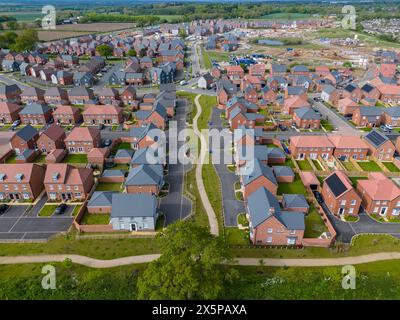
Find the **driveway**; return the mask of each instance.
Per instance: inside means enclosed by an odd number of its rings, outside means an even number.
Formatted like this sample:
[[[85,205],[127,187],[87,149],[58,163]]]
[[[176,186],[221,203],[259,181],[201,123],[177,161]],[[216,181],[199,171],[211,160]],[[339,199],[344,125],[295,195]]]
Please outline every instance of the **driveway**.
[[[67,231],[71,225],[73,220],[71,213],[74,206],[71,206],[69,214],[65,213],[59,216],[43,217],[34,216],[31,211],[28,211],[29,205],[13,205],[4,214],[0,216],[0,240],[45,240],[56,234]],[[42,199],[37,203],[42,206]],[[36,206],[31,209],[34,210]]]
[[[345,222],[341,220],[332,214],[325,204],[321,204],[328,217],[338,234],[337,239],[345,243],[350,243],[354,235],[361,234],[373,233],[380,234],[389,234],[394,236],[400,239],[400,223],[381,223],[376,221],[370,217],[367,213],[363,212],[359,214],[359,220],[356,222]]]
[[[227,165],[223,163],[221,164],[213,164],[221,181],[223,202],[224,222],[227,227],[233,226],[237,226],[237,215],[240,213],[245,212],[244,202],[238,201],[235,196],[234,190],[234,186],[235,182],[239,181],[239,177],[235,174],[227,170]],[[214,129],[223,130],[222,121],[220,117],[222,110],[215,108],[214,107],[212,115],[210,129]],[[223,162],[224,156],[224,146],[223,141],[220,141],[220,156],[221,162]]]
[[[169,194],[165,197],[161,199],[160,210],[165,213],[166,219],[166,224],[170,224],[176,221],[186,218],[191,212],[192,202],[183,195],[184,187],[184,178],[185,172],[191,168],[191,165],[184,165],[178,162],[177,164],[169,164],[169,170],[168,174],[165,178],[170,187]],[[177,122],[177,129],[178,133],[186,128],[186,122],[187,104],[185,99],[177,99],[177,106],[175,111],[176,113],[173,120]],[[178,150],[185,143],[179,141],[177,146]],[[168,138],[168,131],[166,131],[167,136]],[[171,149],[169,153],[173,152]]]

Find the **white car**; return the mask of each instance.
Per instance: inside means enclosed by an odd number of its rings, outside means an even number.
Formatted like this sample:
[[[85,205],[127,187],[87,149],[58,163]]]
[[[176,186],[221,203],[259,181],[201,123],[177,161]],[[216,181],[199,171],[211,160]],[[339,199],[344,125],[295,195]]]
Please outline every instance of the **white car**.
[[[180,81],[180,85],[186,85],[189,83],[185,80],[181,80],[183,81]]]
[[[16,120],[12,123],[12,127],[16,127],[16,126],[20,125],[21,121],[22,120]]]
[[[389,124],[386,124],[385,127],[390,130],[393,130],[393,126]]]

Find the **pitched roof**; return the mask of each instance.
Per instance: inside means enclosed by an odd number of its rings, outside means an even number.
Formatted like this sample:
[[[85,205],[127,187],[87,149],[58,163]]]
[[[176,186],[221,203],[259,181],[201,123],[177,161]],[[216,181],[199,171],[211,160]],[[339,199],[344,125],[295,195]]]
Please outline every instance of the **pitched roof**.
[[[254,161],[247,162],[246,164],[245,171],[250,171],[245,175],[243,177],[243,184],[246,185],[250,184],[252,182],[262,176],[266,178],[274,184],[276,185],[278,184],[271,168],[261,163],[259,159],[256,158]]]
[[[70,133],[66,138],[65,141],[89,141],[93,140],[98,136],[100,135],[100,130],[96,128],[92,127],[74,127]]]
[[[283,194],[283,201],[281,201],[285,204],[285,208],[287,209],[292,208],[309,208],[309,205],[304,195],[300,194]]]
[[[367,149],[369,148],[367,144],[366,144],[364,140],[357,136],[352,136],[336,135],[332,135],[328,137],[329,139],[333,144],[335,148],[342,148],[363,149]]]
[[[112,203],[111,218],[132,217],[152,217],[155,219],[157,215],[157,200],[156,196],[146,193],[134,194],[130,194],[114,193],[112,196]]]
[[[35,128],[28,124],[28,125],[17,131],[16,135],[25,141],[29,141],[35,137],[38,133],[38,132]]]
[[[125,186],[144,185],[157,185],[161,187],[163,183],[163,168],[159,165],[140,165],[131,169],[126,179]]]
[[[294,177],[295,175],[291,167],[287,166],[273,166],[272,168],[276,177],[285,177],[287,176]]]
[[[55,141],[64,136],[65,134],[65,133],[64,129],[60,126],[56,124],[51,124],[43,133],[42,131],[42,135],[45,135],[54,141]]]
[[[330,148],[334,147],[334,146],[327,136],[311,135],[307,135],[305,136],[294,136],[290,138],[290,143],[297,147],[330,147]]]
[[[336,171],[334,172],[324,179],[324,181],[332,192],[336,198],[337,198],[346,192],[352,189],[353,188],[351,183],[345,174],[340,171]]]
[[[300,119],[307,120],[317,120],[321,119],[321,116],[315,112],[312,108],[297,108],[294,112]]]
[[[376,148],[377,148],[383,144],[387,141],[389,141],[389,139],[387,136],[380,132],[374,129],[366,135],[364,137],[365,140],[370,144]]]
[[[383,173],[379,172],[371,172],[368,180],[358,180],[358,186],[374,200],[392,200],[400,196],[400,188],[390,179],[386,177]]]
[[[20,114],[44,114],[50,111],[51,111],[51,109],[48,105],[44,104],[33,103],[24,107],[19,113]]]
[[[117,192],[113,191],[95,191],[92,195],[88,203],[88,207],[110,207],[112,204],[112,195]]]

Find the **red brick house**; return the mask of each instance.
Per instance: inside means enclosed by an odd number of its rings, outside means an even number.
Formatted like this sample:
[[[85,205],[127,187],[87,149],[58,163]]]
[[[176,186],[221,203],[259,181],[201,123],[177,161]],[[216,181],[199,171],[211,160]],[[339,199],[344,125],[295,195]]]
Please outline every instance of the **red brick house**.
[[[380,172],[371,172],[368,180],[358,180],[356,188],[362,199],[362,205],[366,212],[370,214],[374,214],[386,218],[398,217],[400,213],[400,189],[393,181]]]
[[[29,149],[35,149],[36,147],[36,142],[39,136],[38,132],[36,129],[29,125],[28,125],[17,131],[10,141],[11,148],[15,151],[16,154],[21,154],[24,150]]]
[[[21,94],[21,102],[25,104],[36,103],[44,103],[45,101],[45,91],[39,88],[33,87],[27,87]]]
[[[290,144],[289,149],[294,159],[306,159],[304,158],[317,159],[319,156],[323,159],[329,159],[332,157],[334,146],[327,136],[308,135],[306,136],[294,136],[290,138]]]
[[[82,113],[83,119],[86,124],[90,125],[99,124],[112,125],[116,125],[123,122],[123,109],[120,107],[112,105],[88,105]]]
[[[319,114],[318,114],[311,108],[306,107],[304,108],[298,108],[294,110],[293,117],[293,122],[296,124],[297,128],[310,129],[316,129],[320,128],[320,122],[321,118]]]
[[[323,197],[324,201],[326,205],[333,214],[340,216],[352,215],[355,216],[359,213],[361,203],[361,199],[357,192],[354,189],[351,182],[343,172],[339,171],[335,171],[324,179],[321,193]]]
[[[13,200],[34,200],[40,195],[44,187],[43,183],[44,179],[45,171],[44,167],[36,164],[28,163],[22,164],[0,164],[0,200],[10,199]]]
[[[62,105],[57,107],[53,113],[53,117],[56,123],[58,124],[67,125],[71,125],[76,124],[82,120],[82,116],[79,108],[73,107],[69,105]]]
[[[359,107],[358,103],[348,97],[338,100],[338,110],[341,114],[348,115],[352,115],[357,108]]]
[[[151,123],[155,124],[160,129],[164,130],[166,126],[167,114],[167,113],[164,107],[159,104],[156,104],[156,105],[153,109],[148,111],[146,110],[140,110],[135,113],[135,117],[137,121],[138,126],[142,126]]]
[[[250,240],[251,240],[253,244],[262,245],[301,245],[303,239],[305,227],[304,216],[303,212],[286,211],[282,211],[278,201],[275,196],[266,189],[261,187],[250,195],[246,205],[247,215],[249,219]]]
[[[265,77],[266,65],[262,63],[257,63],[259,64],[254,64],[249,67],[249,75],[261,78],[263,78]]]
[[[44,94],[44,98],[46,103],[52,105],[64,105],[68,103],[68,95],[67,91],[61,88],[57,87],[52,87],[48,89],[47,89]]]
[[[378,90],[381,94],[380,100],[386,103],[399,103],[400,101],[400,86],[396,85],[392,85],[388,84],[389,85],[381,85],[377,87]]]
[[[302,108],[310,108],[311,106],[307,100],[308,99],[304,99],[300,96],[295,96],[287,99],[285,99],[283,107],[283,112],[287,114],[293,114],[295,109]]]
[[[370,151],[370,156],[381,161],[392,161],[395,150],[395,146],[387,136],[376,130],[373,130],[364,136],[364,140],[369,147]]]
[[[65,143],[67,148],[70,153],[88,153],[93,148],[100,147],[101,141],[100,130],[96,128],[92,127],[75,127],[65,139]]]
[[[237,85],[240,85],[241,80],[244,76],[244,71],[240,65],[231,65],[224,68],[226,69],[226,73],[228,77],[232,82],[233,83]]]
[[[49,122],[52,117],[52,110],[49,106],[45,104],[40,104],[34,103],[26,106],[19,112],[19,116],[23,124],[40,125],[44,125]]]
[[[50,201],[84,201],[88,196],[94,184],[93,170],[89,168],[76,168],[68,164],[48,164],[47,167],[44,182],[45,190]]]
[[[136,89],[132,86],[130,85],[121,93],[120,98],[122,102],[126,105],[134,105],[138,99],[137,98]]]
[[[65,149],[65,145],[64,141],[66,136],[63,128],[57,124],[53,124],[46,129],[46,130],[41,133],[37,141],[37,147],[42,153],[47,154],[56,149]]]
[[[22,109],[22,106],[19,105],[14,103],[8,102],[0,102],[0,123],[4,124],[9,123],[13,123],[14,121],[19,119],[19,113]]]
[[[335,147],[333,155],[339,159],[339,160],[346,161],[351,158],[355,160],[366,160],[369,151],[369,147],[364,140],[357,136],[332,135],[328,137]]]

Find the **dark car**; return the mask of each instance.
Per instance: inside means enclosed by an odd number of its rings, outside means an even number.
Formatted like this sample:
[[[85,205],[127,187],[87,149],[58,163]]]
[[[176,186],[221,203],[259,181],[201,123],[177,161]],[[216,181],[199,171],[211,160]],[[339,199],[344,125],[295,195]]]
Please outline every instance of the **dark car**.
[[[318,203],[322,203],[323,201],[323,200],[322,196],[320,192],[317,191],[313,194],[315,194],[315,197],[318,202]]]
[[[112,142],[111,139],[105,139],[104,142],[104,146],[108,147],[109,146],[110,146]]]
[[[0,215],[4,213],[8,210],[9,206],[10,205],[5,204],[1,204],[3,205],[0,205]]]
[[[279,124],[279,129],[282,131],[286,131],[287,129],[287,127],[285,125]]]
[[[60,214],[64,213],[65,209],[66,211],[67,205],[65,204],[60,204],[60,205],[56,207],[55,212],[55,214]]]

